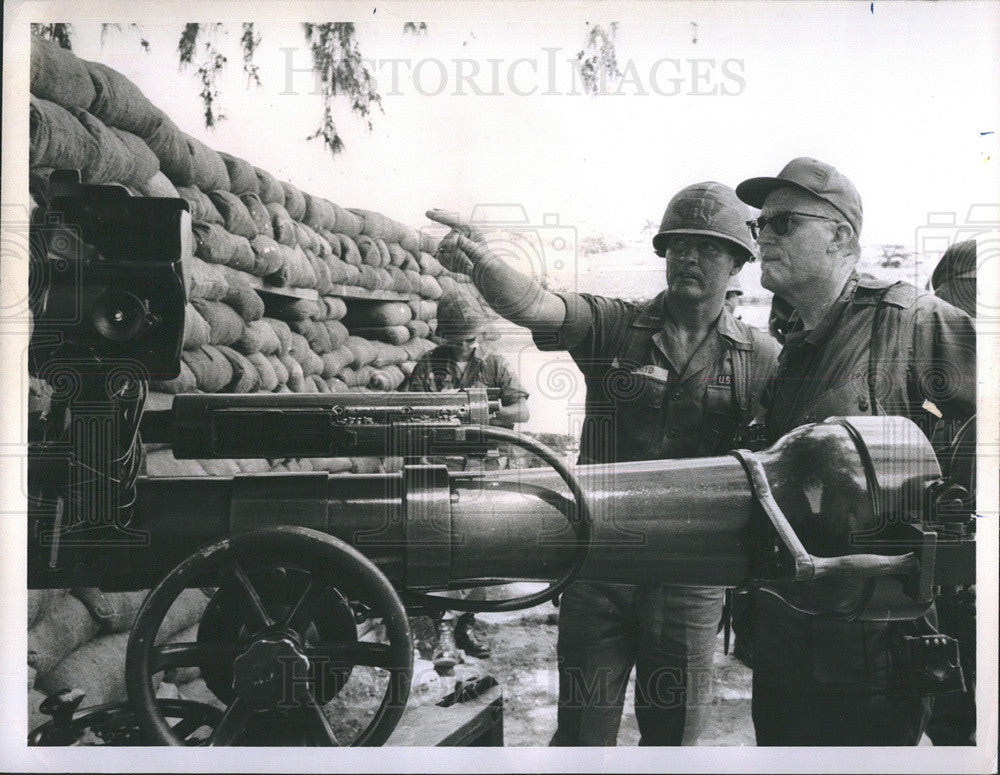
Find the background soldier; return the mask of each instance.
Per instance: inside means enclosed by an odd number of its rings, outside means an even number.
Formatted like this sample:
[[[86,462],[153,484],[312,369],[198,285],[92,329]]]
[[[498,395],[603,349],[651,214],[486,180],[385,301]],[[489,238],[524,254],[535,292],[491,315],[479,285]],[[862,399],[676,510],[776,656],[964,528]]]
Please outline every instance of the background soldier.
[[[711,182],[686,187],[670,201],[652,246],[666,261],[667,290],[643,304],[578,293],[552,294],[513,270],[484,246],[455,232],[444,241],[442,261],[458,271],[467,271],[493,308],[515,323],[529,327],[540,350],[568,350],[586,378],[587,394],[579,463],[592,463],[712,455],[730,449],[741,428],[753,417],[759,394],[775,367],[778,345],[769,336],[736,320],[723,304],[729,281],[753,255],[753,242],[745,221],[750,213],[730,188]],[[694,744],[705,722],[712,689],[712,660],[723,589],[658,585],[637,586],[575,582],[562,596],[559,619],[559,709],[553,745],[615,745],[629,673],[636,666],[636,715],[643,745]],[[433,211],[427,216],[468,234],[469,226]]]
[[[411,391],[438,392],[476,387],[500,389],[501,408],[491,420],[491,424],[509,428],[530,418],[526,400],[529,396],[503,357],[497,353],[481,347],[480,339],[487,321],[483,313],[462,297],[448,296],[439,303],[437,334],[445,343],[420,358],[403,389]],[[488,658],[491,654],[490,646],[478,639],[474,630],[475,618],[471,611],[457,617],[449,611],[433,617],[437,633],[437,645],[432,657],[436,671],[449,675],[461,658],[458,648],[474,658]],[[438,597],[485,600],[485,587],[442,593]],[[450,470],[470,470],[483,462],[458,457],[444,459]]]
[[[975,351],[968,346],[973,323],[964,312],[907,284],[884,282],[856,274],[863,213],[861,199],[852,183],[832,166],[814,159],[797,158],[774,177],[753,178],[740,184],[736,190],[742,201],[763,210],[752,226],[761,252],[763,286],[789,302],[794,309],[776,378],[765,394],[767,434],[772,441],[797,426],[834,415],[893,414],[908,416],[927,432],[938,417],[970,417],[975,411]],[[752,598],[753,716],[758,745],[911,745],[919,742],[930,702],[903,693],[891,668],[900,636],[917,632],[922,622],[891,624],[847,622],[811,617],[792,610],[776,598],[758,591]]]
[[[961,663],[966,681],[967,692],[944,695],[936,698],[926,733],[935,745],[975,745],[976,727],[975,685],[976,679],[976,585],[938,589],[936,600],[940,631],[959,640]],[[977,255],[975,239],[953,244],[947,249],[932,274],[931,286],[938,297],[976,317],[976,289]],[[937,450],[949,450],[947,457],[948,473],[975,495],[975,434],[962,433],[962,421],[942,420],[936,426],[932,440]]]

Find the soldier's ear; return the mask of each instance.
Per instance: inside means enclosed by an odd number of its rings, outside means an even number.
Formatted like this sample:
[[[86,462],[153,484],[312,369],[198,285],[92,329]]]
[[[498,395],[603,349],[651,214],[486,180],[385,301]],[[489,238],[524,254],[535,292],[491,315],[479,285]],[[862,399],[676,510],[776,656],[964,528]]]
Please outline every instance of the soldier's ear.
[[[834,235],[830,245],[831,252],[839,252],[848,246],[853,237],[854,233],[850,225],[845,223],[836,224]]]

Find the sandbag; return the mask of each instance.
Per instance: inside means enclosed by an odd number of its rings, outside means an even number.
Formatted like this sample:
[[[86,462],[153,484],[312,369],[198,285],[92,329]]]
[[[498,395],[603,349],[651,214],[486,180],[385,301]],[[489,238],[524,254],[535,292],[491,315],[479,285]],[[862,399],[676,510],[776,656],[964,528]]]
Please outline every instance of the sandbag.
[[[303,216],[300,220],[314,230],[324,228],[326,224],[325,223],[323,211],[323,200],[307,193],[303,192],[305,203],[305,212]]]
[[[284,254],[285,246],[281,246],[267,235],[259,234],[249,244],[254,255],[254,267],[251,273],[256,276],[267,277],[273,274],[281,268],[285,261]]]
[[[372,343],[363,338],[353,335],[349,336],[345,344],[352,352],[354,356],[353,365],[356,369],[363,367],[369,364],[374,360],[375,354],[375,350]]]
[[[157,171],[154,175],[147,180],[135,186],[142,196],[149,197],[178,198],[179,195],[175,186],[163,171]]]
[[[266,276],[267,283],[284,287],[299,287],[314,288],[317,283],[317,279],[314,267],[309,262],[304,251],[298,246],[292,248],[276,243],[277,254],[280,258],[281,262],[277,268]]]
[[[232,348],[221,345],[216,348],[228,359],[233,372],[233,379],[226,388],[226,392],[233,393],[247,393],[257,391],[261,386],[261,379],[260,374],[249,359]]]
[[[331,253],[324,261],[328,271],[331,283],[338,285],[346,284],[351,275],[350,265],[336,257]]]
[[[349,389],[362,389],[367,390],[367,386],[370,379],[375,370],[371,365],[366,365],[359,368],[345,367],[338,376],[347,385]]]
[[[195,243],[194,253],[198,257],[211,264],[228,264],[232,261],[235,250],[235,245],[233,237],[224,227],[216,223],[196,222],[191,225]]]
[[[231,345],[242,337],[245,327],[245,322],[235,310],[227,304],[219,301],[210,301],[202,299],[193,299],[192,303],[209,325],[210,333],[210,345]]]
[[[382,266],[375,268],[376,282],[376,289],[381,290],[391,290],[394,285],[394,281],[393,277],[389,272],[387,267]]]
[[[382,254],[372,238],[366,235],[362,235],[357,238],[356,243],[361,255],[362,262],[368,266],[377,267],[382,266]]]
[[[405,302],[385,301],[387,302],[355,302],[349,305],[343,321],[348,328],[362,327],[404,325],[413,318],[413,309]]]
[[[399,365],[400,369],[406,377],[409,377],[412,373],[416,365],[416,361],[408,360]]]
[[[399,242],[406,237],[406,231],[401,224],[382,214],[374,211],[350,207],[350,211],[362,219],[362,233],[374,239],[381,239],[387,242]]]
[[[379,277],[376,268],[366,264],[359,267],[359,273],[356,283],[358,286],[367,290],[374,290],[379,287]]]
[[[218,190],[207,193],[224,219],[224,224],[227,231],[233,234],[242,236],[249,240],[257,236],[256,226],[246,206],[237,195],[229,191]]]
[[[317,243],[315,231],[305,223],[295,222],[296,240],[301,248],[314,251]]]
[[[382,239],[375,239],[374,242],[379,251],[381,259],[380,264],[383,267],[389,267],[392,263],[392,256],[386,241]]]
[[[173,394],[189,393],[195,391],[197,387],[196,378],[188,365],[182,359],[180,365],[179,375],[174,379],[162,381],[154,380],[150,383],[151,389],[162,393]]]
[[[271,317],[266,317],[263,319],[273,329],[280,342],[279,354],[287,354],[289,350],[291,342],[291,331],[289,325],[285,321]]]
[[[329,388],[331,393],[339,393],[348,392],[349,390],[348,386],[341,380],[338,378],[334,377],[332,378],[326,378],[325,380]]]
[[[325,313],[321,319],[328,320],[341,320],[347,315],[347,306],[344,300],[337,296],[328,296],[321,297],[320,301],[323,305]]]
[[[257,176],[259,185],[259,194],[260,198],[265,205],[273,203],[283,206],[285,199],[285,194],[284,189],[276,178],[268,172],[256,166],[254,170]]]
[[[158,161],[147,147],[146,151],[153,160],[151,165],[148,156],[136,157],[125,144],[121,138],[97,118],[82,110],[76,110],[72,113],[88,132],[93,136],[97,144],[97,151],[92,161],[81,170],[81,178],[83,182],[100,184],[117,183],[134,186],[148,180],[158,169]]]
[[[191,349],[210,343],[211,334],[209,325],[190,302],[185,305],[184,327],[182,345],[183,349]]]
[[[322,376],[328,379],[336,377],[346,367],[353,363],[355,358],[354,352],[344,344],[335,349],[321,355],[323,363]]]
[[[206,472],[203,466],[196,460],[179,460],[174,457],[170,449],[147,451],[145,458],[145,473],[151,477],[204,477]]]
[[[265,206],[271,217],[271,222],[274,239],[283,245],[290,247],[294,247],[297,243],[297,234],[295,228],[295,223],[283,205],[279,203],[269,202]]]
[[[29,165],[33,167],[70,168],[82,169],[93,165],[99,149],[99,143],[70,112],[58,105],[32,96],[29,103]]]
[[[353,473],[365,474],[372,473],[381,473],[384,471],[381,459],[374,457],[357,457],[352,459],[352,469]]]
[[[271,217],[269,213],[258,196],[250,191],[240,195],[240,199],[246,207],[253,221],[257,234],[273,238],[273,229],[271,223]]]
[[[326,263],[314,255],[306,252],[307,259],[314,272],[317,281],[313,287],[321,294],[328,294],[333,292],[333,284],[331,280],[329,269]]]
[[[179,196],[183,197],[188,202],[193,222],[212,223],[222,225],[224,221],[214,204],[203,191],[194,186],[177,186],[177,191]]]
[[[280,392],[282,387],[287,387],[287,383],[290,375],[286,366],[281,360],[281,356],[277,354],[267,355],[267,359],[275,373],[278,385],[275,391]]]
[[[377,340],[377,343],[387,343],[395,345],[401,345],[411,337],[411,333],[405,324],[396,326],[372,327],[351,327],[351,334],[371,340]]]
[[[273,294],[267,294],[265,301],[266,316],[286,321],[298,321],[317,318],[320,314],[318,305],[316,301],[291,297],[284,297]]]
[[[68,589],[40,589],[27,591],[27,621],[29,628],[45,615],[68,593]]]
[[[420,280],[419,294],[426,298],[434,300],[440,299],[444,294],[443,290],[437,279],[433,276],[424,274],[420,275],[419,282]]]
[[[346,263],[359,266],[363,263],[359,248],[353,238],[341,233],[337,233],[338,239],[341,245],[341,251],[340,258]]]
[[[372,362],[373,366],[380,369],[392,365],[398,365],[406,361],[408,357],[408,353],[399,346],[394,344],[390,344],[380,341],[372,342],[376,352],[375,357]]]
[[[240,474],[241,470],[239,466],[234,460],[226,459],[206,459],[200,461],[209,476],[232,477]]]
[[[174,185],[190,185],[193,181],[193,158],[185,136],[172,120],[159,110],[159,120],[155,128],[148,134],[136,133],[143,137],[150,148],[159,160],[161,170]]]
[[[281,343],[273,327],[262,319],[248,322],[245,326],[243,335],[231,346],[236,350],[248,356],[252,353],[260,353],[267,355],[279,352],[282,348]]]
[[[243,159],[221,151],[220,155],[226,167],[230,183],[229,191],[238,196],[248,192],[259,196],[260,187],[255,168]]]
[[[129,632],[120,632],[99,637],[85,644],[71,654],[52,670],[38,677],[35,685],[44,693],[53,694],[67,687],[78,688],[86,693],[85,703],[97,705],[125,700],[126,696],[125,683],[125,658]]]
[[[429,336],[430,332],[430,327],[426,321],[414,319],[406,323],[407,328],[410,330],[411,336],[425,338]]]
[[[304,321],[296,321],[289,324],[292,331],[303,336],[308,343],[308,347],[314,352],[320,355],[330,352],[333,348],[327,328],[320,321],[306,320]]]
[[[182,261],[182,267],[186,283],[187,294],[189,299],[196,298],[215,301],[223,299],[229,290],[227,278],[222,267],[215,263],[208,263],[196,255],[185,257]]]
[[[437,318],[437,304],[435,301],[423,299],[413,299],[405,303],[411,308],[413,318],[426,321]]]
[[[328,320],[322,321],[328,332],[330,337],[331,345],[335,348],[345,343],[349,335],[349,330],[338,320]]]
[[[390,260],[392,265],[402,268],[403,264],[408,260],[409,254],[399,245],[395,243],[386,245],[390,255]]]
[[[254,289],[247,278],[253,277],[247,273],[221,265],[220,270],[227,282],[227,288],[222,300],[231,307],[247,322],[259,320],[264,315],[264,303],[260,296]]]
[[[294,221],[301,221],[305,214],[306,206],[304,195],[299,189],[292,184],[284,181],[281,184],[285,193],[285,200],[284,205],[287,211]]]
[[[148,590],[106,593],[95,587],[71,589],[71,594],[85,605],[91,615],[100,625],[103,633],[114,633],[123,632],[131,628],[135,618],[146,597]]]
[[[188,365],[195,376],[197,387],[204,392],[221,392],[233,380],[233,372],[228,360],[213,345],[207,345],[199,348],[182,352],[182,360]]]
[[[335,216],[335,225],[330,229],[337,233],[348,237],[354,239],[361,235],[364,227],[364,218],[334,203],[332,204]]]
[[[27,641],[28,649],[27,663],[37,671],[37,677],[42,677],[76,649],[96,636],[100,629],[100,623],[92,617],[85,605],[74,597],[68,595],[60,598],[49,609],[28,631]]]
[[[414,291],[410,279],[400,268],[391,265],[384,268],[390,277],[390,289],[396,292],[406,294]]]
[[[260,352],[252,352],[245,355],[251,364],[252,363],[258,374],[260,379],[260,390],[269,392],[274,390],[278,385],[278,378],[276,373],[268,358]]]
[[[279,359],[288,371],[288,377],[287,384],[290,390],[297,393],[304,392],[304,375],[302,366],[291,354],[279,356]]]
[[[382,391],[392,391],[397,389],[402,383],[404,379],[404,374],[397,366],[393,365],[380,369],[376,369],[369,378],[368,385],[370,389]]]
[[[30,71],[30,93],[68,109],[89,109],[95,97],[95,90],[85,63],[68,50],[51,41],[32,35],[31,40]]]
[[[224,190],[230,190],[231,186],[227,168],[220,154],[199,140],[189,135],[184,135],[192,157],[193,171],[193,184],[203,191]]]
[[[410,360],[417,361],[428,352],[436,347],[434,343],[427,339],[413,338],[400,345],[408,354]]]
[[[330,458],[310,458],[313,469],[318,471],[323,470],[333,473],[337,473],[351,470],[353,465],[350,457],[332,457]]]
[[[132,82],[119,72],[103,64],[96,62],[84,61],[91,83],[93,98],[90,104],[81,106],[88,110],[105,124],[126,130],[145,140],[154,132],[161,123],[162,113]]]

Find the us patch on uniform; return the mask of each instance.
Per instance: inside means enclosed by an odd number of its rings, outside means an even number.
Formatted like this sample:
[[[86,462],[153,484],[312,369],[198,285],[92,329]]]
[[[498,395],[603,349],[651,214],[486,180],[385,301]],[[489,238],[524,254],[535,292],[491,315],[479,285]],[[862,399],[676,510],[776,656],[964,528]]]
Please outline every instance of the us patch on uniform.
[[[727,387],[731,386],[732,380],[732,376],[727,373],[717,375],[715,382],[716,386],[720,386]]]

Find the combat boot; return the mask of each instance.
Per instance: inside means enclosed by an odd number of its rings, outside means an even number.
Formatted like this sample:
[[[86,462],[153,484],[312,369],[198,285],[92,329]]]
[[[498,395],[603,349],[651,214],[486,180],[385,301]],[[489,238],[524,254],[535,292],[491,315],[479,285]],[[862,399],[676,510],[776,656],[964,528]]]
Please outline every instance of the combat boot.
[[[437,636],[437,643],[432,656],[432,661],[436,672],[443,676],[454,675],[454,666],[461,661],[461,656],[458,651],[452,627],[453,622],[450,620],[446,621],[439,617],[434,619]]]
[[[459,618],[455,627],[454,641],[467,655],[477,658],[485,659],[491,657],[491,650],[488,645],[477,639],[473,628],[475,621],[473,613],[464,613]]]

